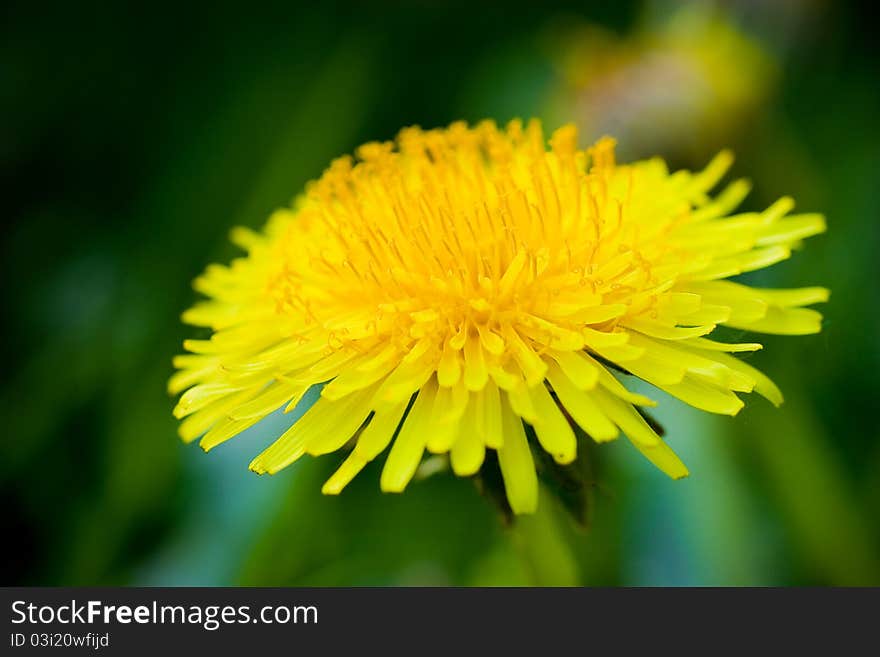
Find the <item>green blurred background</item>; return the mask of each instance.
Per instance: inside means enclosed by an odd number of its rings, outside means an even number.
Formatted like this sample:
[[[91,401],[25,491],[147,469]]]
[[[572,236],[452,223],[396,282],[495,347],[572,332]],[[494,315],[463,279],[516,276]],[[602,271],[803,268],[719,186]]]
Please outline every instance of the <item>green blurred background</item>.
[[[733,0],[725,3],[615,2],[478,3],[427,1],[272,5],[150,3],[140,10],[123,2],[7,3],[0,31],[0,166],[4,183],[3,288],[0,486],[4,508],[3,584],[58,585],[495,585],[547,583],[613,585],[880,585],[880,439],[875,410],[880,392],[877,288],[879,269],[880,62],[874,22],[846,2]],[[591,451],[591,516],[587,530],[576,526],[553,496],[542,497],[542,514],[507,527],[472,483],[442,472],[413,483],[402,497],[378,492],[378,464],[368,469],[337,499],[320,496],[320,483],[336,467],[337,456],[306,460],[272,478],[249,473],[248,460],[294,418],[274,416],[209,455],[178,441],[165,384],[186,330],[178,316],[195,298],[189,283],[207,263],[236,255],[226,236],[233,225],[259,226],[337,156],[368,140],[390,138],[403,125],[540,115],[550,129],[566,120],[580,123],[585,140],[613,131],[628,158],[662,154],[676,167],[699,167],[724,144],[737,151],[735,172],[756,182],[745,209],[762,208],[784,193],[794,195],[801,209],[827,213],[829,230],[784,264],[750,278],[764,286],[826,285],[833,290],[822,335],[762,339],[765,349],[750,358],[779,382],[788,400],[779,411],[755,397],[737,418],[707,416],[663,395],[657,415],[693,475],[673,483],[621,441]]]

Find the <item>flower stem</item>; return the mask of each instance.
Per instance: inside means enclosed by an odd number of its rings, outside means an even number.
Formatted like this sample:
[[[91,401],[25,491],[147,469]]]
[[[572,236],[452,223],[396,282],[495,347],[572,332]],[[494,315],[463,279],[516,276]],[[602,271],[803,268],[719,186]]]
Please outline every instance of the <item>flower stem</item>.
[[[561,516],[553,498],[542,490],[537,511],[532,515],[523,515],[517,517],[511,530],[511,537],[517,551],[534,586],[581,586],[579,567],[571,548],[561,525],[565,519]]]

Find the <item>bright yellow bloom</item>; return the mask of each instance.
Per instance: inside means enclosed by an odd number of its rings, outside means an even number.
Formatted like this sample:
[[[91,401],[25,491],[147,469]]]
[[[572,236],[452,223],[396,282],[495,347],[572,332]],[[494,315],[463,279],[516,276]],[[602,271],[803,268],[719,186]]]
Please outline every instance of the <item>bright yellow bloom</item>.
[[[574,126],[555,131],[547,147],[539,124],[513,122],[503,131],[488,121],[471,129],[461,122],[441,130],[404,129],[393,143],[371,143],[358,148],[357,159],[338,158],[290,209],[275,212],[262,233],[236,228],[232,239],[248,252],[229,266],[211,265],[194,286],[209,298],[183,313],[184,322],[213,329],[210,340],[187,340],[168,388],[175,393],[186,389],[175,410],[182,437],[210,450],[281,407],[291,410],[311,386],[324,383],[319,401],[250,464],[257,473],[275,473],[306,454],[317,456],[354,446],[322,491],[335,495],[370,461],[392,444],[381,477],[382,491],[403,491],[426,452],[449,455],[453,472],[466,477],[480,470],[487,449],[496,450],[510,506],[518,514],[536,509],[537,481],[529,435],[560,464],[573,461],[577,448],[575,424],[596,442],[610,441],[622,432],[647,458],[675,479],[689,472],[635,408],[656,403],[626,389],[605,364],[614,364],[699,409],[734,416],[743,405],[736,393],[756,391],[778,405],[782,395],[767,377],[729,353],[760,349],[758,344],[720,344],[704,337],[720,325],[769,333],[804,334],[820,331],[820,314],[802,306],[828,299],[826,289],[767,290],[721,280],[786,259],[801,239],[824,231],[824,218],[815,214],[788,215],[794,202],[785,197],[763,212],[727,215],[749,191],[746,181],[735,181],[714,198],[706,195],[730,166],[732,155],[723,151],[701,173],[669,173],[662,159],[616,165],[613,140],[605,138],[586,151],[579,150]]]

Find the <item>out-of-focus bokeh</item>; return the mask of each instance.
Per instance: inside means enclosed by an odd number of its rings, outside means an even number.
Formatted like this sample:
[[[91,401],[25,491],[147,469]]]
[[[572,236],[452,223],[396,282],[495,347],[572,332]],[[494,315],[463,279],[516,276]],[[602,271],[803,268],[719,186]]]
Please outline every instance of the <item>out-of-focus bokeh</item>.
[[[880,51],[873,22],[850,3],[823,1],[476,3],[385,2],[283,3],[246,14],[239,3],[133,5],[109,2],[7,5],[0,30],[0,166],[4,183],[3,282],[0,479],[4,512],[3,584],[506,585],[545,583],[613,585],[880,585],[880,350],[879,257]],[[780,383],[788,401],[778,410],[756,397],[736,419],[708,416],[662,395],[657,415],[693,475],[673,483],[620,441],[590,450],[594,479],[588,529],[579,528],[550,493],[542,497],[543,514],[506,527],[472,482],[441,472],[413,483],[402,497],[380,494],[376,463],[335,499],[320,496],[320,483],[336,467],[336,455],[302,461],[272,478],[249,473],[248,460],[294,418],[275,415],[209,455],[179,442],[165,385],[181,341],[190,335],[178,316],[195,298],[189,283],[207,263],[236,255],[226,236],[233,225],[259,226],[337,156],[368,140],[391,138],[401,126],[540,116],[549,129],[569,120],[579,124],[584,142],[611,132],[627,159],[661,154],[676,168],[699,168],[723,145],[738,153],[734,172],[756,183],[744,209],[762,208],[785,193],[796,197],[800,209],[827,213],[829,230],[788,261],[750,279],[765,286],[826,285],[833,290],[821,335],[791,338],[762,337],[765,349],[750,358]]]

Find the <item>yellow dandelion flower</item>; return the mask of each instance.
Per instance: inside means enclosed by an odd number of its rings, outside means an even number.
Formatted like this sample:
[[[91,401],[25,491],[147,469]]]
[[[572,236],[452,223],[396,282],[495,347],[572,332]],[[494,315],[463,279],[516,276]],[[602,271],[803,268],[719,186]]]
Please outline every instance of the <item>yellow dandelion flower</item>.
[[[592,24],[568,24],[551,34],[551,47],[560,79],[547,103],[547,112],[554,116],[576,117],[581,130],[588,136],[597,137],[606,133],[624,135],[626,152],[655,152],[687,157],[705,151],[707,144],[721,143],[747,125],[770,92],[778,67],[771,54],[710,3],[685,5],[661,21],[646,19],[643,26],[627,36],[619,36]]]
[[[572,462],[578,449],[575,424],[597,443],[625,435],[642,454],[674,479],[689,472],[636,408],[656,403],[627,389],[608,367],[617,366],[701,410],[734,416],[744,404],[736,394],[755,391],[778,405],[783,397],[767,376],[730,354],[760,349],[759,343],[725,344],[705,338],[719,325],[782,335],[819,332],[821,315],[802,306],[827,300],[825,288],[759,289],[723,279],[782,261],[802,239],[825,230],[824,218],[816,214],[789,215],[794,201],[784,197],[763,212],[729,215],[749,190],[746,181],[735,181],[714,197],[708,194],[731,164],[731,154],[722,151],[703,171],[670,173],[660,158],[619,166],[610,137],[580,151],[573,125],[557,130],[546,145],[539,122],[512,122],[503,131],[488,121],[471,128],[461,122],[439,130],[404,129],[393,143],[369,143],[357,149],[357,158],[338,158],[290,209],[276,211],[262,233],[236,228],[232,239],[248,253],[228,266],[211,265],[194,285],[207,298],[184,313],[184,322],[212,329],[210,340],[186,340],[169,387],[172,393],[185,391],[175,409],[182,437],[210,450],[280,408],[293,409],[311,386],[322,385],[319,401],[250,464],[257,473],[275,473],[305,455],[319,456],[353,446],[322,492],[337,495],[363,467],[391,445],[381,476],[381,490],[399,492],[407,486],[426,452],[448,455],[456,475],[477,474],[488,450],[495,450],[512,511],[525,514],[536,509],[538,484],[531,449],[544,449],[560,464]]]

